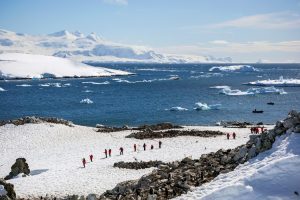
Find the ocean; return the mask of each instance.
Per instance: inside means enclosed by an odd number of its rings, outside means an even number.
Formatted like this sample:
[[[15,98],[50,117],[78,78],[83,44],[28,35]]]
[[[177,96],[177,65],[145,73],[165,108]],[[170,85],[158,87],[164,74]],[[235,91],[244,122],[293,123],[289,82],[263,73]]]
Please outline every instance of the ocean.
[[[284,118],[291,109],[300,110],[300,87],[267,87],[243,85],[245,83],[260,80],[287,78],[292,79],[300,79],[300,64],[251,64],[250,70],[241,70],[223,71],[219,70],[209,71],[213,67],[219,67],[221,64],[99,64],[99,66],[124,70],[135,73],[135,75],[104,78],[26,80],[10,81],[0,81],[0,120],[14,119],[25,116],[43,116],[63,118],[72,121],[77,124],[91,126],[98,124],[113,126],[151,124],[162,122],[169,122],[182,125],[211,125],[221,121],[245,121],[255,123],[261,122],[266,123],[274,123],[279,119]],[[265,111],[259,114],[251,113],[255,109]],[[267,102],[274,102],[274,105],[268,105]]]

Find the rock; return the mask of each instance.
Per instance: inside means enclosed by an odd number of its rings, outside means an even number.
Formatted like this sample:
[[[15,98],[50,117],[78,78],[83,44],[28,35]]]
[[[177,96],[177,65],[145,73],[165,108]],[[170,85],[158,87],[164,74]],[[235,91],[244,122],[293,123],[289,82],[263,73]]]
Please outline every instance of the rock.
[[[300,125],[297,125],[294,129],[295,134],[296,133],[300,133]]]
[[[30,174],[30,170],[25,158],[20,158],[16,159],[16,162],[12,165],[11,170],[11,171],[8,176],[7,176],[3,179],[7,180],[11,179],[21,173],[25,173],[23,174],[28,175]]]
[[[89,194],[86,199],[89,200],[97,200],[97,198],[95,194]]]
[[[239,149],[238,154],[237,152],[235,156],[234,157],[235,162],[236,161],[240,160],[246,156],[247,152],[247,148],[244,146],[243,146]]]
[[[16,194],[14,190],[14,185],[10,183],[7,183],[5,180],[1,179],[0,180],[0,186],[1,184],[4,188],[6,192],[6,195],[4,195],[0,198],[6,199],[10,199],[15,200],[16,198]]]
[[[288,115],[288,116],[293,117],[297,117],[298,116],[298,112],[295,110],[291,110]]]
[[[257,154],[257,150],[255,146],[256,145],[252,145],[252,146],[249,150],[247,156],[247,158],[248,160],[256,156]]]

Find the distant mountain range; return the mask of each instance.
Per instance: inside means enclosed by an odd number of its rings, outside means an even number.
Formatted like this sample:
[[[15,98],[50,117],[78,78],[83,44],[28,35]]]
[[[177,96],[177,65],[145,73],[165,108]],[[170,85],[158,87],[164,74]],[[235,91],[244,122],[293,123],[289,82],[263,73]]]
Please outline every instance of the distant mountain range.
[[[18,33],[0,29],[0,53],[23,53],[47,55],[71,59],[77,61],[88,63],[95,62],[103,63],[104,62],[117,62],[162,63],[208,63],[206,62],[215,63],[229,63],[233,61],[230,57],[222,58],[216,58],[212,56],[189,56],[162,54],[154,51],[154,50],[141,46],[134,46],[121,44],[105,40],[101,37],[93,33],[86,36],[78,31],[74,32],[70,32],[66,30],[61,31],[46,35],[30,35]]]

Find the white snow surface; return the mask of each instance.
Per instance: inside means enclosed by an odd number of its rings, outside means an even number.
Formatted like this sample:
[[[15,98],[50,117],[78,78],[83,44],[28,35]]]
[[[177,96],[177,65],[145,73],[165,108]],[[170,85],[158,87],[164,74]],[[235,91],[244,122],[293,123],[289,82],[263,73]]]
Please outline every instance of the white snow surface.
[[[89,66],[85,64],[76,62],[65,58],[60,58],[52,56],[36,55],[31,54],[13,53],[6,53],[4,54],[0,54],[0,78],[10,79],[19,78],[41,78],[54,77],[58,78],[65,77],[78,77],[101,76],[124,75],[129,75],[130,73],[123,71],[105,68],[99,67],[95,67]]]
[[[235,170],[226,174],[222,174],[215,178],[214,180],[199,187],[195,187],[193,191],[174,199],[179,200],[190,200],[194,199],[213,200],[230,200],[234,199],[245,200],[263,199],[268,200],[296,200],[300,197],[294,194],[296,190],[299,194],[300,188],[300,175],[299,171],[300,161],[300,133],[290,133],[292,134],[283,135],[274,142],[272,149],[258,155],[258,156],[243,164],[238,166]]]
[[[120,161],[130,161],[141,160],[145,161],[154,160],[161,160],[166,162],[180,160],[187,156],[191,156],[195,159],[200,157],[204,153],[214,152],[221,148],[227,149],[236,147],[247,142],[249,138],[249,129],[241,129],[199,126],[185,127],[185,129],[214,130],[218,130],[226,132],[237,132],[237,140],[228,140],[223,136],[208,138],[194,137],[188,136],[184,137],[166,138],[161,139],[162,143],[162,148],[158,150],[158,140],[140,140],[124,137],[132,132],[126,131],[111,133],[101,133],[95,132],[94,128],[75,125],[75,127],[70,127],[58,124],[41,123],[43,124],[28,124],[20,126],[15,126],[10,124],[0,127],[0,155],[1,159],[0,168],[0,177],[6,176],[10,171],[10,167],[14,163],[16,158],[21,157],[26,158],[31,170],[31,176],[25,177],[18,177],[8,181],[15,185],[15,189],[19,197],[45,196],[46,194],[60,196],[65,196],[69,194],[87,195],[91,193],[101,194],[107,190],[115,187],[117,183],[124,181],[137,179],[150,172],[154,169],[133,170],[127,169],[112,168],[114,163]],[[87,160],[90,154],[94,154],[94,163],[88,162],[86,168],[82,168],[81,160],[84,156]],[[112,148],[112,157],[105,160],[103,151],[104,153],[104,149]],[[154,150],[141,151],[144,141],[149,148],[152,143],[155,147]],[[124,149],[124,156],[119,156],[119,149],[122,145]],[[133,144],[137,144],[138,148],[138,152],[133,152]]]
[[[226,63],[233,61],[230,57],[222,58],[216,58],[212,56],[172,55],[159,53],[148,47],[142,46],[122,44],[106,40],[94,33],[92,33],[86,36],[78,31],[72,32],[65,30],[46,35],[35,35],[21,34],[10,31],[0,29],[0,53],[24,53],[48,55],[71,59],[77,61],[89,63],[104,63],[108,62],[137,63],[195,63],[203,62]]]
[[[209,71],[214,72],[252,72],[259,71],[259,70],[252,66],[248,65],[233,65],[229,66],[216,66],[209,69]]]
[[[263,86],[276,86],[287,87],[291,87],[300,86],[300,79],[286,79],[281,76],[279,79],[275,79],[273,80],[269,79],[265,80],[260,80],[252,82],[246,83],[246,85],[250,85]]]

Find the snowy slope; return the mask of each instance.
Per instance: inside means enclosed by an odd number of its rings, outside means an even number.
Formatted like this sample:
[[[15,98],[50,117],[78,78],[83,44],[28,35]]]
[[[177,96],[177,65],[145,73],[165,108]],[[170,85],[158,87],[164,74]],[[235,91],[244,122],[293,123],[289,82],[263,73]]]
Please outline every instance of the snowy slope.
[[[10,180],[9,182],[14,184],[17,194],[22,197],[26,197],[32,195],[44,195],[48,194],[53,195],[64,196],[68,194],[81,194],[86,195],[90,193],[100,194],[109,189],[114,188],[117,183],[127,180],[137,179],[143,175],[152,171],[152,169],[137,170],[133,170],[113,168],[113,163],[120,161],[134,161],[135,159],[147,161],[152,160],[173,161],[182,159],[188,156],[195,158],[199,158],[202,154],[218,150],[220,148],[233,148],[245,143],[248,139],[249,129],[234,129],[218,127],[186,127],[186,129],[196,128],[202,130],[220,130],[226,132],[237,132],[237,140],[228,140],[223,136],[212,138],[188,137],[165,138],[161,140],[163,145],[161,149],[158,149],[158,140],[140,140],[124,137],[132,132],[127,131],[112,133],[100,133],[96,132],[90,127],[78,126],[72,127],[56,124],[28,124],[20,126],[8,125],[0,127],[0,155],[1,159],[0,164],[0,177],[6,176],[9,172],[11,166],[17,157],[25,157],[31,170],[31,176],[25,178],[21,177]],[[95,159],[93,163],[88,163],[85,169],[82,168],[81,160],[84,156],[87,159],[90,154],[93,154]],[[112,148],[112,157],[108,159],[104,159],[104,148]],[[155,145],[155,150],[142,151],[142,146],[145,141],[149,148],[151,144]],[[118,151],[121,146],[124,147],[124,156],[119,156]],[[138,144],[138,152],[133,152],[133,144]]]
[[[71,77],[78,77],[101,76],[124,75],[128,75],[129,73],[122,71],[99,67],[95,67],[89,66],[85,64],[72,61],[68,59],[55,57],[51,56],[37,55],[29,54],[11,53],[0,54],[0,79],[26,78],[50,78]]]
[[[46,35],[40,35],[36,36],[17,33],[0,29],[0,53],[27,53],[47,55],[52,55],[57,57],[70,58],[70,59],[82,62],[129,62],[164,63],[188,63],[211,62],[231,62],[231,58],[216,58],[212,56],[194,56],[170,55],[160,54],[149,48],[142,46],[125,45],[105,40],[101,37],[93,33],[86,36],[78,31],[74,32],[70,32],[65,30]]]
[[[197,199],[212,200],[229,200],[233,199],[246,200],[260,199],[271,200],[288,200],[299,199],[300,197],[294,194],[295,190],[300,194],[300,174],[299,170],[300,162],[300,133],[293,133],[284,135],[277,139],[273,145],[272,149],[261,154],[242,165],[238,166],[235,170],[226,174],[222,174],[212,181],[194,189],[194,191],[175,199],[184,200]]]

